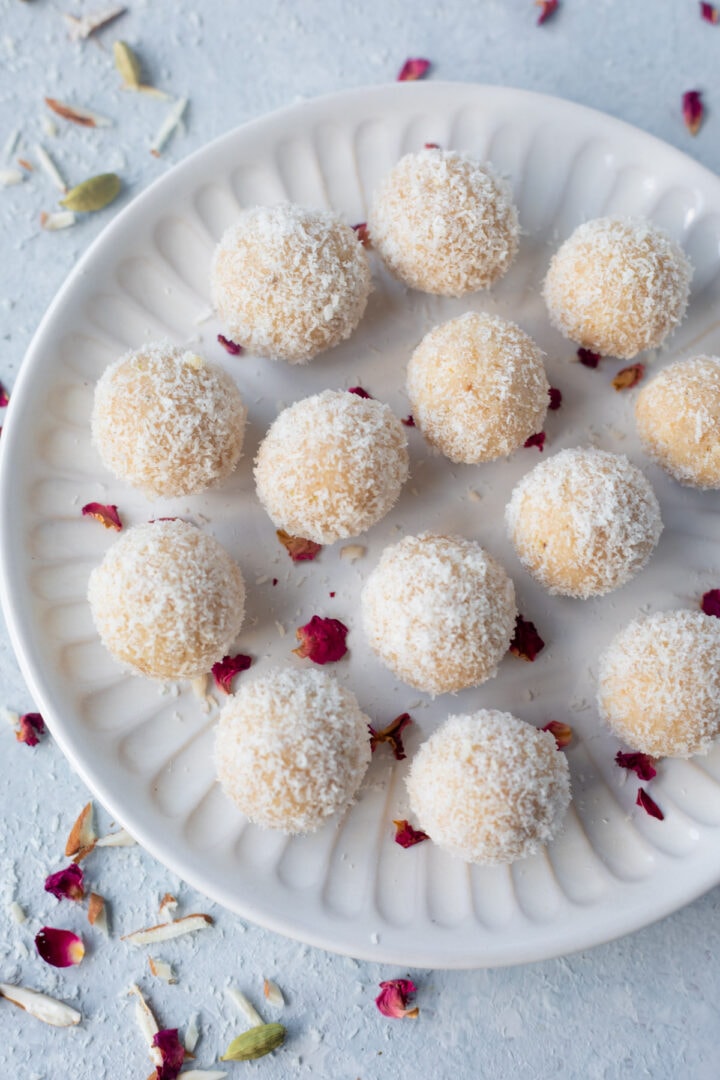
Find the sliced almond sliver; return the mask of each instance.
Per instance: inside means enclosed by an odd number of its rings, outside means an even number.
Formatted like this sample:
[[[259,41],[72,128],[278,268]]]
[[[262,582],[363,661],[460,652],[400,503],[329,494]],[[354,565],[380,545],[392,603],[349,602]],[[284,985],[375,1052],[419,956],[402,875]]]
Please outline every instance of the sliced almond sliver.
[[[78,816],[72,827],[65,846],[65,856],[72,857],[77,855],[84,849],[92,847],[97,839],[93,819],[93,802],[88,802]]]
[[[138,842],[123,828],[120,829],[99,838],[96,842],[96,847],[115,847],[134,846]]]
[[[194,1013],[189,1022],[188,1022],[183,1040],[183,1044],[187,1052],[192,1054],[196,1047],[200,1036],[200,1032],[198,1024],[198,1014]]]
[[[245,994],[233,987],[228,987],[226,990],[227,995],[236,1005],[246,1018],[251,1027],[258,1027],[263,1026],[265,1022],[254,1007]]]
[[[52,1026],[63,1027],[78,1025],[83,1018],[79,1012],[62,1002],[37,991],[30,989],[5,983],[0,983],[0,995],[43,1022]]]
[[[136,1020],[147,1045],[151,1059],[158,1066],[162,1065],[162,1055],[158,1047],[154,1046],[153,1039],[160,1029],[155,1016],[137,984],[132,984],[128,993],[136,996],[135,1011]]]
[[[92,891],[90,894],[87,913],[89,923],[94,926],[102,933],[109,935],[109,929],[107,915],[107,906],[103,896]]]
[[[265,997],[269,1004],[276,1007],[283,1007],[285,1003],[284,995],[275,982],[266,978],[263,987]]]
[[[122,6],[113,6],[94,13],[84,15],[79,17],[63,13],[63,17],[68,27],[71,41],[85,40],[96,31],[113,21],[125,12],[126,8]]]
[[[155,977],[159,978],[169,984],[173,984],[177,982],[173,969],[167,962],[158,958],[149,957],[148,962],[151,972]]]
[[[191,914],[173,922],[160,924],[125,935],[122,939],[136,946],[151,944],[169,940],[194,931],[208,929],[213,923],[212,918],[205,914]]]
[[[366,549],[363,545],[355,544],[343,546],[340,552],[341,558],[348,561],[353,562],[363,557],[366,553]]]
[[[181,125],[182,118],[188,103],[188,99],[184,97],[175,101],[166,116],[155,136],[150,148],[151,152],[154,156],[158,156],[175,131]]]
[[[159,915],[164,922],[169,923],[173,921],[175,912],[178,906],[178,901],[172,894],[166,893],[162,898],[159,907]]]

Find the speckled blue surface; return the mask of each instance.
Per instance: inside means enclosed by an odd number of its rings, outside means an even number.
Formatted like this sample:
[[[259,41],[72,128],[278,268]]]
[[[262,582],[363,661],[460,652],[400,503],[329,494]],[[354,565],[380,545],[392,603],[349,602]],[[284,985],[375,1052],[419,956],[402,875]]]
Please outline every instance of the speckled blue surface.
[[[81,1028],[57,1032],[1,1002],[0,1076],[5,1080],[143,1080],[151,1069],[125,991],[137,979],[147,991],[164,1026],[183,1026],[194,1011],[200,1013],[199,1065],[209,1066],[244,1023],[224,994],[230,982],[261,1003],[262,976],[272,976],[286,992],[287,1047],[254,1066],[231,1065],[230,1076],[360,1078],[514,1078],[716,1080],[720,1000],[718,890],[663,922],[624,940],[566,959],[508,970],[453,973],[415,971],[421,1019],[394,1023],[380,1017],[373,1004],[377,981],[407,973],[330,956],[248,926],[208,904],[136,848],[97,853],[90,869],[95,887],[112,901],[115,935],[110,943],[88,932],[89,954],[80,968],[56,973],[36,957],[31,939],[45,920],[83,929],[84,914],[42,892],[44,875],[58,866],[67,829],[88,795],[50,740],[33,750],[15,743],[11,728],[0,731],[3,772],[0,829],[0,977],[51,991],[78,1006],[86,1017]],[[33,143],[43,142],[72,184],[100,171],[118,170],[125,182],[123,203],[192,150],[234,125],[303,97],[391,79],[407,55],[428,55],[438,78],[505,83],[565,96],[629,120],[720,170],[719,27],[701,21],[696,0],[566,0],[554,20],[537,29],[531,0],[369,0],[358,6],[336,0],[197,0],[128,0],[129,13],[86,44],[71,43],[60,11],[83,13],[105,5],[68,0],[0,0],[0,144],[19,127],[22,156],[34,160]],[[35,171],[21,186],[0,190],[0,379],[10,387],[34,328],[70,268],[115,210],[107,211],[65,233],[43,233],[38,214],[54,208],[56,195],[45,176]],[[118,941],[119,934],[154,921],[158,897],[168,890],[179,893],[182,911],[209,910],[217,919],[214,930],[154,950],[177,968],[179,984],[168,987],[149,976],[146,955]],[[147,150],[168,105],[119,91],[109,49],[118,36],[136,46],[154,84],[190,98],[186,128],[157,160]],[[58,121],[56,135],[48,135],[43,120],[45,94],[71,101],[113,118],[112,128],[90,131]],[[31,706],[6,636],[0,633],[0,703],[23,711]],[[691,87],[706,91],[708,122],[695,140],[684,130],[679,98]],[[8,912],[12,898],[22,903],[29,920],[20,927]]]

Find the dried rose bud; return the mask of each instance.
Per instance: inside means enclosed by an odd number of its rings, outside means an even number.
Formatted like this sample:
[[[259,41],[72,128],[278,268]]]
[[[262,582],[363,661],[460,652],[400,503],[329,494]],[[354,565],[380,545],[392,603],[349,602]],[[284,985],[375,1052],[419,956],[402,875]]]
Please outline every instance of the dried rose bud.
[[[363,388],[359,386],[348,388],[348,392],[354,394],[359,397],[363,399],[372,399],[372,395],[371,395]]]
[[[421,58],[409,58],[405,62],[397,77],[397,81],[415,81],[423,78],[429,71],[431,64],[429,60]]]
[[[602,356],[600,353],[595,352],[583,347],[579,347],[577,350],[577,356],[579,361],[582,365],[593,369],[597,368]]]
[[[683,94],[682,103],[682,110],[685,123],[688,130],[692,136],[697,134],[702,124],[704,116],[704,107],[701,92],[696,90],[692,90]]]
[[[701,609],[706,615],[720,617],[720,589],[711,589],[704,594],[701,601]]]
[[[540,730],[551,733],[555,737],[557,749],[561,750],[568,746],[572,740],[573,736],[573,729],[568,725],[559,721],[551,721]]]
[[[543,432],[539,432],[529,437],[523,445],[527,448],[537,447],[541,453],[543,452],[546,439],[546,434]]]
[[[371,752],[374,753],[377,746],[381,743],[389,744],[397,761],[406,759],[402,737],[403,730],[413,722],[408,713],[403,713],[383,729],[377,730],[369,725]]]
[[[612,381],[612,384],[616,391],[619,391],[632,388],[638,384],[644,376],[645,370],[645,365],[641,363],[636,363],[625,368],[618,372]]]
[[[322,545],[310,540],[299,537],[292,536],[283,530],[279,529],[275,532],[278,538],[287,551],[293,562],[309,561],[313,561],[322,549]]]
[[[73,863],[66,868],[48,876],[45,881],[44,890],[51,893],[59,900],[65,898],[75,901],[82,900],[85,895],[83,880],[83,869],[78,865]]]
[[[27,713],[18,718],[18,726],[15,732],[17,740],[30,746],[36,746],[45,732],[45,726],[42,716],[38,713]]]
[[[10,400],[10,396],[2,383],[0,383],[0,409],[8,406]]]
[[[314,615],[309,622],[296,630],[296,636],[301,643],[299,647],[293,650],[294,654],[302,658],[308,658],[313,662],[321,665],[339,660],[347,654],[346,638],[349,631],[347,627],[339,620],[332,618],[326,618]]]
[[[384,1016],[395,1019],[406,1018],[416,1019],[420,1011],[417,1006],[407,1009],[408,1000],[416,991],[415,983],[408,979],[387,980],[380,983],[380,994],[376,997],[375,1002],[378,1009]]]
[[[536,0],[536,6],[540,7],[541,10],[537,20],[537,25],[541,25],[554,15],[559,6],[559,0]]]
[[[82,507],[82,515],[93,517],[107,528],[119,531],[123,528],[118,512],[117,505],[106,505],[94,502],[91,502]]]
[[[48,927],[43,927],[35,937],[35,942],[38,953],[44,961],[52,966],[61,968],[77,965],[82,961],[85,953],[85,948],[81,938],[73,932],[67,930]]]
[[[416,426],[414,418],[412,414],[409,414],[407,417],[401,420],[401,423],[405,426],[414,428]]]
[[[211,670],[216,684],[221,690],[227,694],[232,693],[232,683],[235,676],[240,673],[248,669],[252,663],[252,657],[242,654],[238,654],[234,656],[226,656],[219,662],[213,665]]]
[[[514,634],[508,650],[517,657],[533,663],[538,654],[545,647],[545,642],[540,636],[533,622],[525,619],[522,615],[518,615],[516,619]]]
[[[648,815],[662,821],[664,818],[664,814],[657,804],[647,792],[641,786],[638,790],[636,801],[636,805],[644,809]]]
[[[720,19],[720,13],[714,5],[701,0],[699,5],[700,7],[701,18],[712,24],[717,24]]]
[[[562,393],[559,388],[550,387],[548,392],[549,394],[549,404],[548,408],[553,411],[558,410],[562,403]]]
[[[627,752],[618,751],[615,757],[616,764],[620,767],[634,772],[639,779],[644,781],[648,781],[652,779],[657,775],[657,771],[655,767],[656,761],[650,756],[646,754],[638,752]]]
[[[392,820],[396,829],[395,842],[404,848],[409,848],[431,838],[423,831],[414,829],[405,818],[400,820]]]
[[[225,336],[221,334],[217,334],[217,340],[222,347],[231,355],[236,356],[242,354],[243,350],[243,347]]]
[[[156,1032],[153,1037],[153,1047],[159,1049],[162,1062],[157,1068],[156,1072],[157,1080],[176,1080],[179,1074],[185,1059],[185,1050],[179,1039],[177,1029],[164,1029]]]
[[[371,247],[371,239],[368,226],[366,222],[362,222],[351,226],[355,232],[360,243],[366,248]]]

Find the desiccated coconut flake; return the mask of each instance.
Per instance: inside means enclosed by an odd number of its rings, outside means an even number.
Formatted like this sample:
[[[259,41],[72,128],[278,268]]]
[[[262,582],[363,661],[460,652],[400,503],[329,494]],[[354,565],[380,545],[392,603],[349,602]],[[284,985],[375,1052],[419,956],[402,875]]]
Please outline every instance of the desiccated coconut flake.
[[[140,946],[169,940],[193,932],[206,929],[213,925],[213,919],[205,914],[191,914],[175,921],[161,924],[133,932],[123,936],[121,940],[126,941],[135,946]]]
[[[47,231],[59,231],[76,225],[76,215],[71,211],[67,210],[49,213],[42,213],[40,219],[41,227]]]
[[[24,910],[17,901],[13,900],[9,906],[9,911],[16,923],[21,924],[27,921],[27,916]]]
[[[69,857],[77,857],[83,852],[88,853],[87,849],[91,850],[97,839],[93,818],[93,802],[88,802],[81,811],[72,827],[65,845],[64,854]]]
[[[162,150],[180,125],[185,111],[188,104],[188,99],[185,97],[179,99],[174,103],[157,132],[150,148],[150,152],[155,156],[159,156]]]
[[[178,905],[177,899],[171,893],[165,893],[161,900],[159,907],[159,915],[165,922],[169,923],[173,921]]]
[[[151,957],[149,957],[148,962],[151,973],[158,978],[169,984],[174,984],[178,981],[171,965],[165,961]]]
[[[278,986],[274,981],[264,978],[263,991],[268,1004],[275,1007],[283,1007],[285,1003],[284,995]]]
[[[2,168],[0,171],[0,187],[10,187],[22,183],[24,176],[23,172],[21,170],[13,168]]]
[[[12,159],[19,144],[21,136],[21,133],[19,129],[13,129],[10,133],[3,147],[2,153],[2,157],[4,161],[8,162]]]
[[[71,41],[85,40],[95,32],[103,28],[123,14],[127,9],[123,6],[112,6],[95,12],[86,14],[78,17],[67,13],[62,13],[64,21],[68,27]]]
[[[6,983],[0,983],[0,996],[4,998],[23,1009],[36,1018],[47,1024],[58,1027],[66,1027],[78,1025],[82,1019],[82,1015],[74,1009],[60,1001],[40,992],[27,988]]]
[[[54,186],[63,194],[67,194],[68,188],[67,183],[50,155],[40,143],[36,143],[33,148],[34,154],[38,164]]]
[[[340,557],[352,563],[361,558],[366,554],[366,549],[363,545],[355,544],[343,546],[340,552]]]
[[[224,1080],[229,1074],[223,1071],[212,1071],[196,1070],[184,1070],[180,1075],[183,1080]]]
[[[191,1018],[187,1025],[183,1041],[186,1050],[189,1054],[193,1053],[197,1045],[200,1036],[200,1032],[198,1024],[198,1014],[196,1013]]]
[[[96,842],[96,847],[114,847],[135,846],[138,842],[123,828],[120,829],[99,838]]]
[[[228,996],[234,1003],[246,1018],[251,1027],[256,1027],[263,1026],[265,1023],[245,994],[233,987],[227,987],[226,992]]]

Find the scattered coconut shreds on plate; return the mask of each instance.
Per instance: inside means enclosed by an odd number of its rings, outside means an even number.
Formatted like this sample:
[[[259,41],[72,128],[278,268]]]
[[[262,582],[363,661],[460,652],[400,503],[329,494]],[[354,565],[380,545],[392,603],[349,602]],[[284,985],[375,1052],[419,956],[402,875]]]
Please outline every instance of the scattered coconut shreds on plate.
[[[149,957],[148,962],[152,975],[169,984],[174,984],[178,982],[172,966],[165,961],[159,958]]]
[[[116,847],[137,846],[137,841],[123,828],[107,834],[96,841],[96,847]]]
[[[65,179],[60,172],[56,164],[46,149],[39,143],[35,143],[33,149],[34,154],[38,164],[54,186],[63,194],[67,194],[68,188]]]
[[[45,97],[45,103],[53,112],[64,119],[82,126],[95,128],[113,126],[110,119],[86,109],[78,107],[51,97]]]
[[[109,937],[109,930],[106,901],[99,893],[91,892],[89,898],[87,914],[88,922],[98,930]]]
[[[244,1015],[251,1027],[258,1027],[263,1026],[265,1022],[244,993],[233,987],[227,987],[226,990],[227,995]]]
[[[366,553],[366,549],[363,545],[355,544],[343,546],[340,552],[340,557],[345,560],[350,561],[351,563],[363,557]]]
[[[194,1013],[188,1022],[183,1040],[184,1047],[189,1054],[193,1053],[196,1047],[200,1037],[200,1030],[198,1024],[198,1014]]]
[[[114,21],[126,12],[126,7],[117,5],[79,16],[75,16],[68,13],[61,13],[68,28],[70,40],[75,41],[85,40],[95,33]]]
[[[188,102],[187,97],[182,97],[175,102],[171,107],[164,120],[157,132],[150,146],[150,151],[154,156],[159,157],[162,151],[181,124]]]
[[[17,185],[23,182],[25,174],[20,169],[10,168],[0,168],[0,187],[4,188]]]
[[[263,991],[268,1004],[275,1007],[284,1007],[285,1003],[284,995],[278,986],[274,981],[264,978]]]
[[[162,920],[167,923],[171,923],[174,919],[175,913],[177,911],[178,903],[177,899],[171,893],[165,893],[160,902],[159,909],[159,915]]]
[[[207,929],[213,925],[213,919],[205,914],[191,914],[169,923],[165,923],[139,930],[123,936],[121,940],[126,941],[135,946],[139,946],[167,941],[186,934]]]
[[[0,982],[0,996],[26,1011],[31,1015],[49,1025],[59,1027],[75,1026],[81,1022],[83,1016],[79,1012],[62,1002],[43,993],[28,988]]]
[[[9,906],[9,911],[15,922],[19,924],[22,924],[27,921],[27,916],[24,910],[16,900],[13,900]]]
[[[80,861],[93,850],[97,839],[94,823],[93,803],[88,802],[78,816],[72,827],[66,842],[64,853],[76,862]]]

